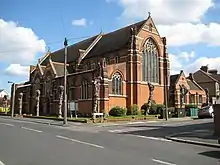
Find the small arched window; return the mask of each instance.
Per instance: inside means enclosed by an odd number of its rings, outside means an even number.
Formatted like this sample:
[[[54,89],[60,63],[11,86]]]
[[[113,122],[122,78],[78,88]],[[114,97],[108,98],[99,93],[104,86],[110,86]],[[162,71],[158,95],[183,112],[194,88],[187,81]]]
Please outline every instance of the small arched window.
[[[118,95],[122,95],[122,78],[120,74],[119,73],[115,73],[112,78],[112,94]]]
[[[88,82],[85,80],[83,80],[81,87],[81,99],[88,99]]]

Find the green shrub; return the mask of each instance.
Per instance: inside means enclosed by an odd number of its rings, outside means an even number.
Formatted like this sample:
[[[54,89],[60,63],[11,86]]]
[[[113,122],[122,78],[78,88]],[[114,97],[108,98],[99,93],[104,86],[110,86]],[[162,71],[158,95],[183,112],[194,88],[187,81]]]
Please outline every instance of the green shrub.
[[[128,115],[138,115],[139,113],[139,108],[137,104],[132,104],[134,105],[131,105],[129,110],[127,114]]]
[[[114,116],[125,116],[127,112],[127,108],[118,106],[113,107],[109,112],[109,115]]]
[[[156,114],[160,114],[163,109],[165,106],[162,104],[155,104],[157,103],[153,100],[152,99],[152,104],[150,110],[149,109],[149,114],[153,115]],[[148,109],[147,108],[147,103],[143,104],[145,105],[142,105],[141,109],[141,113],[144,114],[144,110]]]
[[[157,114],[160,114],[161,112],[165,107],[165,105],[161,104],[157,104]]]

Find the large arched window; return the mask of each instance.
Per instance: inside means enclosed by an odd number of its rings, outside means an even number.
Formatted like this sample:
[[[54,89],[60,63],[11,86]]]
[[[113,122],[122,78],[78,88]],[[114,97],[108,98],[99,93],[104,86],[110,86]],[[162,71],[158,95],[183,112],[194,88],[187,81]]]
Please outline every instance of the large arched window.
[[[81,99],[88,99],[88,82],[85,80],[83,80],[81,87]]]
[[[112,94],[118,95],[122,95],[122,78],[120,74],[119,73],[115,73],[112,78]]]
[[[142,80],[144,81],[156,83],[159,83],[159,70],[158,51],[157,47],[154,41],[150,38],[146,41],[146,42],[144,46],[142,62]]]

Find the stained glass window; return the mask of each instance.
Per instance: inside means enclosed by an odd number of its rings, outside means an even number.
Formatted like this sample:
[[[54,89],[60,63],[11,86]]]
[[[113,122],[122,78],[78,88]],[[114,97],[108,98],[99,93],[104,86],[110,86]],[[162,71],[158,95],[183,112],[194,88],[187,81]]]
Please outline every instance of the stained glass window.
[[[156,45],[154,41],[150,38],[146,41],[145,46],[143,51],[142,66],[142,80],[144,81],[156,83],[159,83],[159,67],[158,54],[158,50]]]
[[[121,95],[122,95],[122,78],[120,74],[118,73],[117,73],[113,75],[112,82],[112,94]]]

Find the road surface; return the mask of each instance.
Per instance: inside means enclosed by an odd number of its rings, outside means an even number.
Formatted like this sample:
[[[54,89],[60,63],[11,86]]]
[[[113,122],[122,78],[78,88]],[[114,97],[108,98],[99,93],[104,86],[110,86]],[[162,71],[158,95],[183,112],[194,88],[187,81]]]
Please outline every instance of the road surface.
[[[148,136],[141,134],[138,134],[135,129],[136,134],[132,133],[132,131],[126,133],[122,131],[110,131],[112,130],[127,129],[126,126],[104,128],[81,125],[77,125],[69,127],[65,127],[46,125],[23,121],[8,119],[0,117],[0,165],[58,165],[62,164],[69,165],[89,165],[93,164],[98,165],[122,165],[120,164],[133,165],[135,164],[140,165],[212,165],[219,164],[220,155],[220,151],[217,149],[199,146],[184,144],[168,141],[162,138],[163,130],[161,128],[161,136]],[[141,133],[144,132],[143,127],[152,127],[152,124],[141,124]],[[134,125],[133,128],[138,127],[138,125]]]

